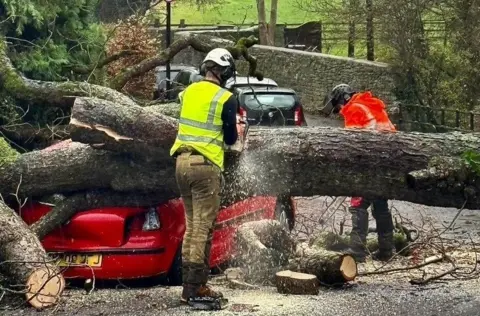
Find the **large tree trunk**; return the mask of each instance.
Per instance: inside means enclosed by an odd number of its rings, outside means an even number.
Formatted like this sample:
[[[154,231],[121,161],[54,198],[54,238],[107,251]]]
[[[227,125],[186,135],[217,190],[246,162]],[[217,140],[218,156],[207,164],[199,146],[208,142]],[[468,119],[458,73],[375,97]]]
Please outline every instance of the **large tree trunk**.
[[[268,27],[266,19],[265,4],[265,0],[257,0],[257,12],[258,16],[259,32],[259,43],[262,45],[268,45]]]
[[[268,45],[273,46],[275,46],[276,24],[277,26],[277,14],[278,0],[271,0],[270,20],[268,26]]]
[[[39,240],[35,235],[13,210],[9,208],[0,200],[0,258],[2,262],[0,266],[2,273],[8,277],[10,286],[18,291],[25,290],[27,301],[33,306],[37,308],[44,308],[56,304],[63,291],[65,286],[65,282],[54,262],[48,257]]]
[[[480,139],[473,135],[456,133],[440,134],[406,133],[401,132],[391,133],[316,127],[300,128],[250,128],[246,143],[246,149],[240,157],[227,157],[226,183],[225,198],[231,202],[256,194],[276,195],[285,193],[297,196],[329,195],[334,196],[364,196],[368,198],[380,198],[404,200],[426,205],[456,207],[461,207],[468,196],[465,207],[475,209],[480,207],[479,189],[475,184],[476,175],[466,169],[459,157],[467,150],[480,148]],[[81,128],[74,139],[91,144],[103,143],[102,148],[119,152],[133,152],[149,161],[160,160],[165,161],[169,147],[173,143],[176,125],[158,113],[164,111],[164,107],[150,109],[138,107],[123,108],[110,102],[78,98],[72,111],[73,127],[78,128],[77,122],[86,121],[88,126],[102,126],[109,134],[90,128]],[[451,157],[452,159],[440,163],[436,170],[445,169],[441,172],[434,173],[420,170],[429,169],[437,157]],[[463,173],[467,173],[468,177],[458,177]],[[118,119],[119,114],[126,117],[122,120]],[[171,113],[178,113],[176,109]]]
[[[139,163],[121,154],[95,149],[87,145],[68,141],[64,141],[57,146],[20,155],[17,159],[13,159],[0,165],[0,193],[6,198],[16,193],[19,198],[26,197],[37,197],[62,192],[68,193],[83,190],[109,189],[121,192],[132,192],[157,193],[166,198],[178,196],[174,174],[174,161],[169,157],[164,160],[158,160],[154,163]]]

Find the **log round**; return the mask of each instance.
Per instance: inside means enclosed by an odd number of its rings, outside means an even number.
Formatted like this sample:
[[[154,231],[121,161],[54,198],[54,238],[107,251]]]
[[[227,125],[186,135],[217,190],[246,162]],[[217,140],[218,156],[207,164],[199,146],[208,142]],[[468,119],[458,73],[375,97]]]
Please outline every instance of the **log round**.
[[[25,290],[26,298],[29,304],[39,309],[45,308],[56,304],[62,294],[65,287],[65,281],[53,261],[49,258],[36,235],[27,226],[16,213],[1,201],[0,202],[0,258],[2,262],[0,268],[2,272],[8,279],[11,287],[15,287],[22,286]]]
[[[305,243],[298,245],[296,253],[294,258],[289,261],[289,270],[315,275],[322,284],[332,285],[342,284],[354,280],[358,274],[357,265],[355,259],[350,255],[318,248],[311,248]]]
[[[288,270],[284,270],[276,273],[275,278],[275,283],[278,292],[282,294],[305,295],[318,295],[319,291],[319,282],[316,276],[314,275],[296,272]]]

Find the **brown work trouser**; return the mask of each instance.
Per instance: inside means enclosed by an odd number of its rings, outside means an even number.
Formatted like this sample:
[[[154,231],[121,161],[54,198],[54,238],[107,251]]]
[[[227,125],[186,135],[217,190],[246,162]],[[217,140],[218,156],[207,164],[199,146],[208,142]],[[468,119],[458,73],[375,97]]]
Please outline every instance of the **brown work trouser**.
[[[214,222],[220,207],[221,176],[222,177],[220,168],[212,163],[201,155],[188,152],[180,154],[177,158],[176,167],[176,180],[184,203],[186,215],[186,231],[184,237],[182,250],[183,264],[183,282],[186,284],[206,284],[208,279],[209,271],[209,259],[212,235]]]

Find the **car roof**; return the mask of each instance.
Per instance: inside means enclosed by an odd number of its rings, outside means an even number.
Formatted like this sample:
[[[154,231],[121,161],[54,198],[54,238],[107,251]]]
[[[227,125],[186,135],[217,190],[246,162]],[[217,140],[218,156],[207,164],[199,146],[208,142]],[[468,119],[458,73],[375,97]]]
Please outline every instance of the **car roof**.
[[[173,71],[178,71],[186,69],[187,70],[192,70],[196,69],[195,67],[187,65],[177,64],[171,64],[170,69]],[[162,66],[157,66],[155,69],[155,71],[166,71],[166,66],[164,65],[160,65]]]
[[[242,94],[245,94],[252,93],[252,88],[254,92],[269,93],[285,93],[296,94],[296,91],[290,88],[278,87],[252,86],[251,88],[249,87],[240,87],[236,89]]]
[[[237,77],[229,79],[226,84],[227,88],[229,86],[244,84],[248,84],[257,85],[261,84],[262,85],[266,85],[277,86],[277,83],[273,80],[269,78],[265,78],[261,81],[254,77],[241,76],[237,76]]]

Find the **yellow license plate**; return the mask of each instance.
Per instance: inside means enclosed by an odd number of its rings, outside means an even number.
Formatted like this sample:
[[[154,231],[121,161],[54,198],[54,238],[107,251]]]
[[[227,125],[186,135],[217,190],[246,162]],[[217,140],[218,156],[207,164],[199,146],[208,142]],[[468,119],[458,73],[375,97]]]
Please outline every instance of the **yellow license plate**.
[[[63,267],[68,266],[83,265],[93,267],[101,267],[102,263],[102,255],[98,254],[91,254],[87,255],[79,254],[65,254],[60,256],[60,259],[58,265]]]

